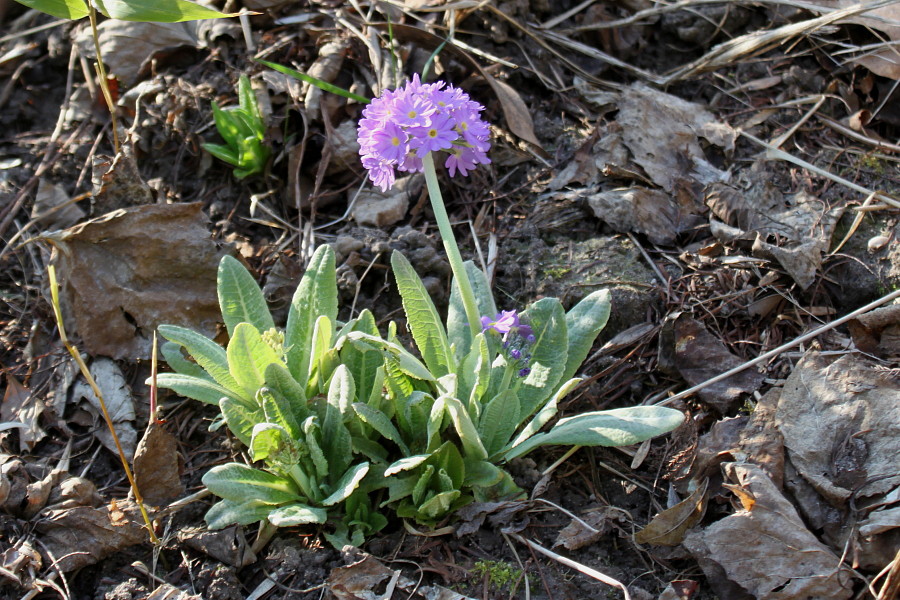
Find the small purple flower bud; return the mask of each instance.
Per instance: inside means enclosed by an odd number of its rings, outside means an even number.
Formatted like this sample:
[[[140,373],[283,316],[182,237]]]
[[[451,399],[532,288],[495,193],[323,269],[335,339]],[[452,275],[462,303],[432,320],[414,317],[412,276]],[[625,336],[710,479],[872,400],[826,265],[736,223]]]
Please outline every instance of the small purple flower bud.
[[[509,353],[512,359],[518,360],[521,358],[522,354],[520,350],[514,348],[509,351]]]
[[[525,337],[527,343],[532,344],[536,341],[536,337],[532,334],[530,334]]]
[[[526,367],[519,370],[518,375],[523,378],[526,377],[530,374],[531,370],[531,369]]]

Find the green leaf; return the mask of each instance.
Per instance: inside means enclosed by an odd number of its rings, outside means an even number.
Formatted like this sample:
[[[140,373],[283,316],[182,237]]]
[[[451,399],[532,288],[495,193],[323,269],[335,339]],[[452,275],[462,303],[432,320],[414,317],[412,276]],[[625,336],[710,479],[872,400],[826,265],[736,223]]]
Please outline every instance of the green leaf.
[[[277,527],[286,527],[312,523],[323,523],[327,521],[328,515],[326,510],[309,506],[304,504],[297,503],[279,507],[269,513],[268,519],[271,524]]]
[[[273,505],[295,502],[300,499],[297,488],[291,480],[257,469],[238,463],[227,463],[229,464],[215,466],[202,477],[202,482],[213,494],[236,503],[241,503],[253,500]]]
[[[451,397],[442,397],[445,403],[446,409],[450,415],[459,436],[468,459],[482,460],[488,458],[488,454],[481,440],[477,429],[473,423],[459,400]]]
[[[325,316],[334,321],[337,317],[337,291],[334,253],[330,246],[324,245],[318,248],[311,259],[309,264],[291,301],[285,332],[285,345],[289,370],[296,380],[306,383],[309,371],[310,351],[316,319],[320,316]]]
[[[219,384],[237,394],[242,395],[246,393],[230,373],[226,351],[212,340],[190,329],[172,325],[160,325],[158,329],[161,335],[171,342],[184,348],[195,361],[201,367]],[[247,401],[254,396],[250,395],[246,397]]]
[[[256,401],[262,410],[266,423],[276,425],[283,428],[291,439],[299,439],[301,433],[300,422],[288,401],[278,393],[268,388],[264,387],[257,392]]]
[[[157,387],[165,389],[169,389],[182,396],[217,406],[221,398],[229,398],[237,402],[245,401],[233,392],[207,379],[178,373],[159,373],[157,377]]]
[[[262,338],[255,326],[247,322],[237,324],[227,348],[226,353],[230,372],[244,393],[254,398],[257,390],[265,385],[265,374],[269,365],[280,363],[280,357]]]
[[[257,62],[286,75],[290,76],[315,86],[324,91],[328,92],[365,104],[369,103],[370,99],[364,97],[353,93],[328,82],[279,64],[259,59],[253,59]]]
[[[434,453],[432,460],[439,468],[439,475],[443,475],[449,478],[449,488],[441,491],[449,491],[449,489],[456,489],[461,487],[465,479],[465,462],[457,447],[453,442],[447,441],[442,444],[438,451]]]
[[[505,474],[503,470],[489,461],[467,461],[465,464],[465,476],[464,485],[468,487],[490,487],[502,481]]]
[[[309,415],[309,406],[306,396],[306,390],[291,375],[282,363],[278,362],[266,367],[265,384],[277,398],[283,398],[287,404],[285,410],[290,410],[297,422],[302,423]]]
[[[398,344],[385,340],[382,338],[359,332],[351,332],[347,337],[352,342],[356,343],[361,342],[372,347],[384,350],[397,360],[396,366],[405,373],[417,379],[425,381],[435,381],[435,377],[422,362],[417,359],[403,347]]]
[[[325,408],[325,417],[322,427],[322,447],[329,464],[329,472],[335,476],[345,471],[352,461],[352,439],[349,431],[343,422],[343,416],[338,408],[328,402]]]
[[[89,10],[84,0],[16,0],[21,4],[26,6],[62,19],[76,20],[88,16]]]
[[[208,152],[217,158],[233,166],[238,167],[241,165],[240,160],[236,152],[229,147],[224,145],[209,143],[202,143],[201,147]]]
[[[383,437],[397,444],[403,454],[406,455],[410,454],[410,450],[403,440],[399,432],[387,416],[379,410],[364,403],[357,402],[353,404],[353,409],[361,420],[368,425]]]
[[[481,416],[478,426],[478,430],[483,444],[489,456],[493,457],[504,447],[520,423],[520,402],[514,390],[506,390],[501,392],[487,403]]]
[[[418,454],[420,455],[409,456],[396,461],[387,468],[384,473],[385,477],[388,477],[397,473],[414,469],[415,468],[422,464],[432,456],[431,454]]]
[[[252,133],[252,130],[248,130],[244,122],[238,117],[234,108],[220,108],[217,102],[212,101],[211,106],[217,131],[226,142],[227,146],[237,159],[236,151],[240,140],[247,135]]]
[[[271,423],[258,423],[253,427],[251,441],[249,445],[250,454],[253,461],[262,461],[273,458],[276,460],[269,463],[277,462],[278,455],[284,453],[284,451],[292,445],[292,438],[284,428],[279,425]]]
[[[238,13],[222,13],[213,9],[184,0],[93,0],[99,11],[107,17],[129,21],[170,23],[188,21],[238,16]]]
[[[197,363],[187,360],[182,353],[181,345],[167,341],[160,346],[160,352],[163,358],[166,362],[177,374],[188,375],[211,381],[215,380],[201,367]]]
[[[455,372],[455,363],[443,324],[431,299],[421,280],[408,260],[400,252],[394,251],[391,257],[391,264],[407,319],[407,323],[420,353],[433,376],[440,377],[448,373]]]
[[[265,125],[260,112],[256,95],[252,88],[250,80],[244,73],[239,78],[238,86],[239,100],[239,104],[243,113],[247,117],[249,127],[260,141],[264,135]]]
[[[233,336],[236,326],[241,323],[248,323],[253,325],[260,334],[274,328],[274,323],[261,290],[253,277],[249,272],[238,260],[231,256],[225,254],[219,263],[217,282],[218,297],[222,314],[229,336]]]
[[[624,446],[638,443],[673,430],[683,422],[684,416],[681,412],[671,408],[652,406],[639,406],[626,408],[584,413],[561,420],[548,433],[539,433],[510,450],[506,455],[507,460],[521,456],[542,445],[618,446]]]
[[[563,369],[567,363],[567,354],[568,342],[564,309],[556,298],[544,298],[531,305],[523,315],[522,321],[531,326],[536,339],[531,348],[532,359],[529,364],[531,371],[521,384],[518,393],[521,404],[520,418],[523,420],[529,416],[550,397],[561,378]]]
[[[566,381],[573,377],[588,355],[596,338],[605,326],[609,318],[611,307],[610,295],[608,290],[596,290],[583,299],[570,310],[565,316],[568,341],[568,347],[567,362],[559,381]]]
[[[557,411],[558,402],[583,381],[579,378],[574,378],[565,382],[557,391],[544,407],[541,408],[531,421],[520,433],[507,448],[515,447],[523,442],[539,431],[546,423],[556,415]]]
[[[349,371],[345,365],[341,364],[335,370],[332,376],[328,391],[327,402],[339,411],[345,423],[354,415],[352,406],[356,399],[356,394],[355,383]]]
[[[330,506],[339,503],[351,495],[354,490],[358,487],[360,482],[369,470],[369,463],[361,463],[348,470],[335,485],[333,493],[320,502],[325,506]]]
[[[304,438],[316,471],[317,478],[324,480],[328,475],[330,471],[329,463],[324,451],[319,443],[321,436],[321,430],[317,418],[312,416],[306,419],[303,424]]]
[[[252,438],[252,432],[255,425],[263,420],[264,416],[262,410],[257,407],[250,407],[242,401],[236,401],[229,398],[222,398],[219,402],[220,410],[230,431],[245,445],[249,446]]]
[[[420,505],[418,510],[419,518],[423,518],[431,520],[437,519],[444,516],[454,508],[454,503],[461,497],[461,492],[455,489],[454,491],[442,492],[435,495]]]
[[[472,340],[467,316],[457,282],[454,277],[451,288],[447,320],[447,331],[450,342],[455,346],[456,357],[458,361],[468,354],[471,348]],[[483,316],[488,316],[492,318],[498,313],[488,281],[483,271],[471,261],[465,261],[465,268],[472,286],[479,312]]]
[[[266,519],[272,510],[272,506],[257,500],[252,500],[245,502],[233,502],[229,500],[223,500],[213,505],[207,512],[204,518],[210,530],[221,529],[230,525],[249,525]]]
[[[371,461],[381,463],[385,463],[388,459],[388,451],[378,442],[374,440],[359,436],[352,436],[351,443],[353,453],[357,454],[361,454],[366,457]]]
[[[490,384],[491,368],[491,362],[488,344],[484,334],[480,333],[476,336],[475,341],[471,350],[464,360],[460,372],[460,379],[459,384],[460,392],[458,397],[467,399],[468,409],[472,418],[478,418],[480,411],[480,404]]]

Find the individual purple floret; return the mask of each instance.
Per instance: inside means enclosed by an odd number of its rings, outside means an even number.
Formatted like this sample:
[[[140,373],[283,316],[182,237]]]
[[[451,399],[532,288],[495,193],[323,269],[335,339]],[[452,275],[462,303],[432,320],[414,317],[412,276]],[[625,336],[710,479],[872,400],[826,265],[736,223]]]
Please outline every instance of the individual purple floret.
[[[481,325],[484,332],[492,331],[502,335],[503,342],[502,347],[511,365],[515,365],[519,377],[527,377],[532,370],[528,367],[532,357],[529,351],[531,345],[535,344],[536,338],[530,325],[522,323],[516,311],[512,310],[499,313],[493,319],[487,316],[481,317]]]
[[[412,80],[401,88],[386,91],[363,110],[358,129],[358,138],[363,165],[368,171],[370,180],[384,192],[394,184],[397,170],[408,172],[423,172],[422,158],[430,152],[446,152],[445,166],[451,176],[466,175],[479,164],[489,164],[489,124],[480,118],[483,106],[471,100],[467,93],[442,81],[426,84],[420,82],[418,75],[414,75]]]
[[[520,321],[516,310],[504,311],[496,315],[493,319],[484,315],[481,319],[482,331],[493,330],[502,335],[508,334],[511,330],[519,327],[521,322]]]

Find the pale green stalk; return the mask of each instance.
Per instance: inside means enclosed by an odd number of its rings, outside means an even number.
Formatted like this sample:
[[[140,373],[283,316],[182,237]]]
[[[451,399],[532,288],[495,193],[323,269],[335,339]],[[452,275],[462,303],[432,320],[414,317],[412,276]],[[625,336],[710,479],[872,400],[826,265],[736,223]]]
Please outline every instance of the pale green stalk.
[[[435,218],[451,268],[460,291],[471,333],[473,340],[481,331],[480,315],[473,290],[452,230],[448,214],[444,205],[431,152],[423,157],[424,174],[429,195]]]

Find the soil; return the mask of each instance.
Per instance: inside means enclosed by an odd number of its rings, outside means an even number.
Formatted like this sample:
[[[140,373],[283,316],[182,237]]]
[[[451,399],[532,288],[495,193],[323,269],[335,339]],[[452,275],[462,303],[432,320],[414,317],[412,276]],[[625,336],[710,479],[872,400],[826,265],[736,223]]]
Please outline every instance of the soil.
[[[87,401],[73,396],[74,367],[60,341],[49,299],[47,272],[51,250],[63,247],[50,231],[140,204],[140,193],[155,204],[200,202],[215,251],[235,253],[252,269],[281,323],[312,246],[330,242],[337,253],[342,320],[368,307],[382,329],[404,317],[388,261],[394,249],[411,259],[441,312],[447,309],[450,270],[421,183],[376,224],[350,209],[364,175],[354,150],[334,141],[359,115],[361,106],[330,94],[312,94],[253,61],[255,56],[319,76],[362,95],[397,62],[405,75],[420,72],[452,19],[468,60],[445,50],[429,68],[472,93],[494,125],[492,163],[463,178],[440,177],[465,258],[488,259],[500,308],[519,307],[544,296],[559,297],[567,309],[596,288],[612,290],[613,316],[581,371],[588,381],[560,405],[560,416],[659,401],[692,383],[660,332],[684,313],[694,317],[735,360],[748,360],[892,291],[900,285],[900,221],[892,205],[853,218],[866,196],[811,170],[775,160],[760,162],[761,147],[737,134],[731,148],[706,137],[658,140],[658,164],[693,164],[668,188],[630,141],[624,99],[637,81],[708,111],[714,120],[769,141],[797,126],[781,149],[861,187],[898,197],[896,80],[828,54],[874,41],[872,30],[843,21],[834,25],[827,44],[814,34],[661,84],[660,78],[705,57],[718,43],[816,16],[783,4],[686,5],[610,29],[572,29],[625,17],[655,5],[650,2],[507,1],[493,6],[436,2],[362,3],[370,22],[392,22],[396,32],[365,24],[354,3],[249,1],[243,6],[261,12],[246,21],[257,48],[249,52],[236,18],[193,36],[196,41],[158,49],[118,76],[123,143],[132,151],[137,177],[100,190],[101,162],[114,154],[109,113],[98,94],[87,50],[73,51],[73,40],[89,30],[86,19],[28,32],[55,19],[0,0],[0,108],[0,262],[0,362],[4,386],[3,415],[0,440],[0,598],[126,600],[142,598],[357,598],[332,584],[337,568],[360,561],[359,553],[334,550],[315,527],[285,528],[256,548],[257,525],[229,531],[222,553],[200,540],[210,496],[156,514],[160,544],[134,543],[65,573],[55,568],[41,524],[71,497],[55,492],[68,475],[47,479],[55,468],[87,481],[85,506],[129,505],[129,487],[118,460],[94,435],[102,423]],[[531,598],[554,600],[622,597],[620,591],[526,546],[526,538],[627,585],[632,599],[729,598],[723,576],[713,576],[684,545],[636,544],[634,537],[653,517],[691,494],[686,476],[702,435],[724,418],[747,415],[766,392],[784,384],[799,356],[787,352],[763,364],[758,386],[719,403],[698,395],[673,403],[690,417],[686,426],[639,449],[583,448],[565,458],[566,448],[541,449],[509,466],[530,500],[481,516],[464,536],[411,529],[395,518],[361,549],[421,586],[440,586],[472,598]],[[754,230],[723,237],[710,222],[710,190],[724,182],[743,195],[762,188],[759,167],[766,186],[788,198],[803,191],[844,214],[817,254],[811,285],[803,286],[785,262],[754,250]],[[239,74],[249,74],[268,103],[266,142],[273,152],[265,173],[238,180],[230,167],[202,150],[201,143],[222,143],[212,124],[211,101],[232,105]],[[224,429],[211,428],[217,409],[168,394],[160,397],[165,424],[177,444],[184,496],[202,491],[201,475],[245,451]],[[617,215],[600,214],[592,197],[624,188],[651,189],[666,199],[624,225]],[[149,421],[148,356],[116,356],[135,407],[134,429],[142,433]],[[83,211],[67,221],[60,209],[40,220],[48,197],[39,184],[54,184]],[[556,543],[575,515],[603,533],[580,546]],[[740,503],[719,487],[697,528],[734,513]],[[817,339],[820,351],[849,351],[853,336],[843,327]],[[361,31],[396,54],[382,52],[379,74]],[[460,597],[407,589],[387,596],[384,580],[378,597]],[[777,248],[794,247],[779,229],[759,238]],[[860,570],[852,591],[863,595],[875,567]],[[813,117],[803,121],[810,97],[823,99]],[[505,98],[486,82],[485,73],[506,84]],[[895,374],[897,353],[878,363]],[[582,46],[563,46],[552,34],[566,35]],[[340,48],[337,62],[323,54],[335,42]],[[850,232],[850,241],[837,252],[828,253]]]

